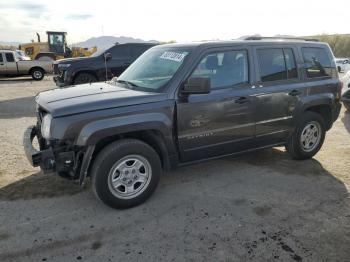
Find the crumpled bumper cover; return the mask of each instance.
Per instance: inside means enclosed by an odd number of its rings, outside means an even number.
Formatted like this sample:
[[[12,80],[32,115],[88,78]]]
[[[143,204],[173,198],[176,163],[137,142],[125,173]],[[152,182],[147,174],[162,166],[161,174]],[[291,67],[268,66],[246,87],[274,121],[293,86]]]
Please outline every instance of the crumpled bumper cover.
[[[31,126],[26,129],[26,130],[23,137],[23,144],[25,153],[27,158],[31,165],[35,167],[40,166],[41,168],[44,172],[48,172],[53,171],[55,165],[55,161],[53,152],[51,148],[43,150],[37,150],[33,145],[33,139],[38,135],[38,131],[36,126]]]

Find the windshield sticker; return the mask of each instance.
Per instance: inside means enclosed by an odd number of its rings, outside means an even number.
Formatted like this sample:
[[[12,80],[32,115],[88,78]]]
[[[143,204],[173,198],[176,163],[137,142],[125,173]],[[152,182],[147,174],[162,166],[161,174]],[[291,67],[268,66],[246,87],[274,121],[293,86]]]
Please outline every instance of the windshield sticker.
[[[173,60],[171,61],[181,62],[186,55],[186,53],[184,53],[170,52],[167,51],[163,53],[160,57],[162,59]]]

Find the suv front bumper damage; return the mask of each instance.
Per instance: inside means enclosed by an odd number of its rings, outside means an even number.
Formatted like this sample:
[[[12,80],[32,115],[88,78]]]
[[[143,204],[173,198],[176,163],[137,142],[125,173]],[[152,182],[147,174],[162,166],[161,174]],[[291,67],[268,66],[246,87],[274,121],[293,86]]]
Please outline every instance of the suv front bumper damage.
[[[40,167],[44,173],[46,173],[53,172],[55,167],[55,159],[54,154],[52,148],[50,148],[39,151],[35,148],[34,149],[33,142],[34,138],[38,136],[37,126],[31,126],[26,129],[23,139],[23,144],[26,156],[31,165],[35,167],[40,166]]]
[[[49,173],[56,172],[60,174],[64,174],[64,177],[72,179],[78,179],[80,185],[84,185],[90,163],[95,147],[94,145],[74,151],[70,148],[60,147],[45,146],[40,142],[41,138],[40,129],[36,126],[30,126],[25,131],[23,139],[23,144],[26,156],[32,166],[37,167],[39,166],[44,173]],[[33,141],[36,136],[38,138],[40,150],[37,150],[33,145]]]

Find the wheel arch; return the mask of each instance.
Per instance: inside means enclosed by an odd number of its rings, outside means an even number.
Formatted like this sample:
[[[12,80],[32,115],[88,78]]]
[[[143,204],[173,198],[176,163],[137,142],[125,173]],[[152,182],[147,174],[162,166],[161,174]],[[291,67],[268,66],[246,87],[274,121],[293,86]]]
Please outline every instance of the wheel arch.
[[[325,121],[327,131],[331,128],[333,123],[332,114],[332,109],[330,105],[328,104],[319,104],[317,105],[312,105],[304,109],[304,111],[309,111],[317,113],[323,117]]]
[[[29,74],[33,74],[31,73],[36,69],[40,69],[45,73],[46,73],[45,69],[43,67],[37,66],[33,66],[33,67],[29,69]]]
[[[76,145],[88,147],[94,145],[95,148],[92,159],[100,152],[100,150],[110,143],[120,139],[131,138],[140,140],[151,146],[158,154],[161,160],[163,168],[168,171],[173,164],[170,158],[176,154],[175,147],[173,143],[171,121],[164,114],[158,113],[146,113],[148,114],[143,114],[121,117],[114,119],[104,119],[93,122],[83,127],[76,141]]]
[[[86,69],[81,69],[78,71],[74,72],[74,74],[72,78],[72,83],[74,83],[76,79],[79,75],[84,73],[92,75],[98,80],[99,80],[99,78],[95,71],[91,69],[85,68]]]
[[[125,139],[134,139],[139,140],[147,144],[155,150],[159,157],[161,161],[163,169],[169,170],[171,165],[169,158],[169,153],[166,146],[165,139],[163,135],[159,130],[153,129],[146,130],[142,130],[131,132],[123,133],[106,137],[98,141],[95,147],[94,152],[92,156],[92,163],[96,157],[102,149],[111,143],[118,140]]]

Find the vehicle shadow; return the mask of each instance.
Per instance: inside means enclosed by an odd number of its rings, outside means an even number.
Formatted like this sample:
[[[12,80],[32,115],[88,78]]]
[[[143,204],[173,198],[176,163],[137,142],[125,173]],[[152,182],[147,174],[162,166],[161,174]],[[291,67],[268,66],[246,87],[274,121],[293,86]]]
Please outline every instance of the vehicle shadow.
[[[341,120],[342,120],[342,121],[344,125],[344,126],[348,132],[349,134],[350,132],[350,112],[348,109],[344,114]]]
[[[72,181],[67,181],[67,179],[61,177],[55,174],[44,174],[41,172],[37,172],[22,179],[1,188],[0,189],[0,200],[5,200],[9,201],[23,199],[49,198],[62,196],[63,195],[73,195],[81,192],[85,190],[88,186],[82,189],[79,185]]]
[[[3,118],[7,119],[10,118],[30,117],[34,117],[35,115],[35,96],[31,96],[29,97],[25,97],[12,99],[8,100],[0,101],[0,119]]]

